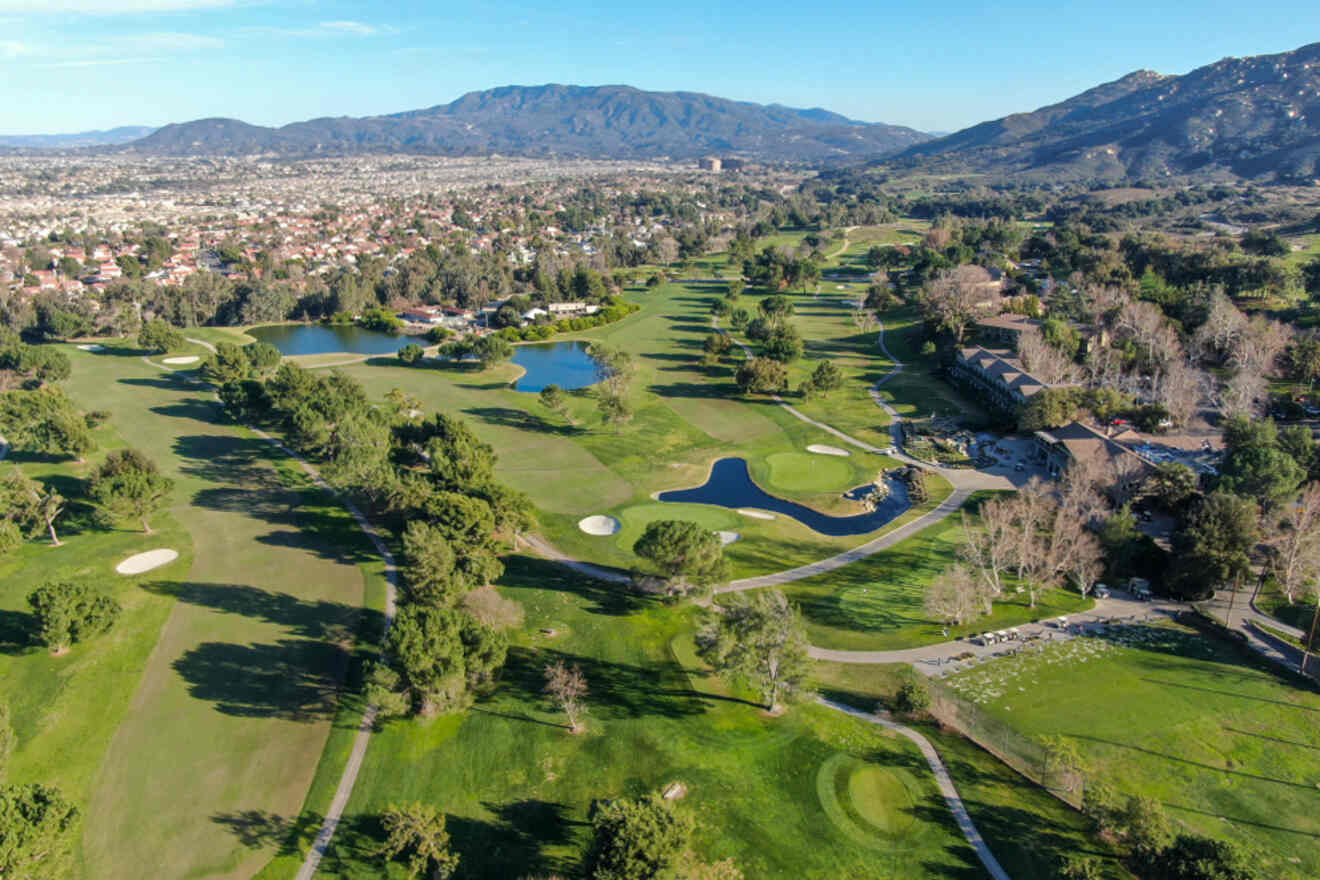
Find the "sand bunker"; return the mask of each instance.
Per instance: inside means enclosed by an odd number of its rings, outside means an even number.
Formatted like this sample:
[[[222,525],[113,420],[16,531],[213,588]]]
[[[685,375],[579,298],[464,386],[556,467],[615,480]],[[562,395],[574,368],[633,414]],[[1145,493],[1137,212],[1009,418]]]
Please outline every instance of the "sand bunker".
[[[744,516],[757,519],[768,520],[775,520],[775,515],[761,511],[750,509],[738,509],[737,512]]]
[[[587,534],[595,536],[609,536],[619,533],[621,526],[619,520],[613,517],[602,515],[593,515],[580,520],[578,524],[581,531]]]
[[[116,566],[116,571],[121,574],[127,575],[143,573],[167,564],[178,558],[178,552],[172,549],[156,549],[129,557]]]
[[[91,352],[98,352],[104,350],[104,346],[97,344],[81,344],[76,346],[80,350]]]
[[[851,455],[848,451],[837,447],[819,444],[812,444],[807,447],[807,451],[812,453],[835,456],[841,456],[845,457]]]
[[[719,536],[722,545],[726,546],[740,540],[741,536],[740,533],[726,530],[722,530],[715,533]]]
[[[170,365],[180,365],[196,363],[200,360],[199,356],[177,356],[162,359],[162,363]]]

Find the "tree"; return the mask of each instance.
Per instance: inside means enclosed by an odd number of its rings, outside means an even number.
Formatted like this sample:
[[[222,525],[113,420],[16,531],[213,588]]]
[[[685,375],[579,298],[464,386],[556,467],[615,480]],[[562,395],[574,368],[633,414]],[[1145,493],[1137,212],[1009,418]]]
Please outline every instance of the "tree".
[[[697,634],[697,648],[699,655],[721,673],[743,680],[756,688],[769,711],[778,711],[780,693],[797,691],[806,683],[810,664],[805,626],[800,615],[780,589],[757,590],[751,597],[740,593],[725,610]]]
[[[64,582],[45,583],[26,597],[36,619],[37,629],[36,637],[56,655],[66,654],[73,644],[108,631],[116,621],[121,610],[120,605],[112,598],[83,584]]]
[[[932,697],[929,689],[924,683],[908,680],[901,685],[895,695],[894,706],[895,710],[902,714],[910,716],[919,715],[929,710],[932,703]]]
[[[424,355],[424,349],[419,345],[415,343],[410,343],[400,348],[396,355],[400,362],[409,366],[414,365],[420,362]]]
[[[695,523],[676,520],[657,520],[648,524],[633,546],[634,554],[651,562],[677,585],[685,581],[702,584],[716,580],[724,574],[723,545],[717,534]]]
[[[546,681],[544,690],[556,702],[567,717],[570,731],[577,734],[582,729],[578,721],[583,699],[588,691],[588,684],[578,665],[568,666],[560,659],[543,667],[543,671]]]
[[[538,396],[541,404],[561,417],[569,418],[566,396],[560,387],[555,384],[549,384],[542,388]]]
[[[1167,847],[1173,839],[1173,826],[1159,802],[1152,798],[1133,795],[1129,797],[1116,818],[1116,828],[1127,840],[1140,859],[1147,861]]]
[[[1151,868],[1149,876],[1158,877],[1162,880],[1258,880],[1262,875],[1256,861],[1233,842],[1196,835],[1182,834],[1150,860]]]
[[[1296,503],[1285,508],[1286,515],[1273,522],[1271,532],[1267,537],[1268,555],[1268,569],[1291,605],[1307,587],[1315,590],[1320,579],[1320,482],[1313,482],[1306,487]]]
[[[1173,539],[1174,557],[1178,563],[1174,585],[1177,592],[1186,599],[1200,599],[1209,597],[1215,588],[1248,571],[1250,563],[1250,553],[1258,539],[1257,507],[1252,500],[1218,490],[1203,498],[1193,509]]]
[[[801,337],[793,327],[783,326],[773,330],[761,345],[765,356],[785,364],[791,363],[801,357],[804,347]]]
[[[470,687],[489,679],[491,673],[503,663],[507,649],[507,639],[483,624],[453,609],[404,602],[386,639],[386,649],[392,668],[398,675],[398,683],[414,711],[425,717],[462,707],[468,701]]]
[[[1269,507],[1279,503],[1294,494],[1306,476],[1306,471],[1288,453],[1276,446],[1253,445],[1229,451],[1222,464],[1219,487],[1224,491],[1251,497],[1263,506]]]
[[[0,878],[49,878],[62,876],[64,864],[72,849],[78,811],[56,788],[36,783],[0,785]]]
[[[703,343],[703,365],[713,366],[732,349],[732,342],[726,333],[715,332],[707,335]]]
[[[758,305],[758,310],[761,316],[769,323],[772,328],[783,326],[787,319],[794,314],[794,306],[787,296],[779,294],[763,298]]]
[[[977,579],[969,567],[961,563],[955,563],[934,578],[927,588],[924,601],[924,611],[930,617],[947,624],[960,625],[975,615],[983,606]]]
[[[842,372],[832,361],[824,360],[817,365],[808,381],[812,392],[824,395],[841,387],[844,381]]]
[[[786,390],[788,385],[788,377],[787,370],[783,363],[773,359],[764,357],[754,357],[748,359],[741,364],[735,374],[735,381],[743,394],[762,393],[770,394]]]
[[[989,272],[978,266],[964,265],[940,271],[924,290],[920,302],[926,317],[954,336],[957,343],[961,344],[968,325],[974,321],[979,312],[987,307],[993,311],[1000,297],[998,292],[990,283]]]
[[[1186,504],[1194,498],[1199,491],[1199,479],[1195,471],[1188,466],[1179,462],[1168,461],[1158,463],[1146,483],[1145,493],[1162,508],[1168,512],[1176,514],[1181,512]]]
[[[432,805],[414,802],[400,806],[392,804],[381,814],[381,824],[387,835],[386,840],[375,852],[387,862],[405,854],[407,858],[407,877],[412,878],[423,876],[436,880],[444,880],[453,874],[459,862],[459,856],[450,850],[450,838],[447,832],[445,815]]]
[[[0,483],[0,521],[8,524],[3,536],[12,550],[21,540],[24,533],[33,536],[44,529],[50,536],[53,547],[62,545],[54,528],[55,521],[65,509],[65,499],[56,491],[26,476],[18,468],[14,468]]]
[[[1015,539],[1012,523],[1013,517],[1012,506],[1007,499],[991,498],[982,503],[979,510],[980,528],[973,526],[965,511],[961,512],[964,543],[960,555],[975,566],[982,580],[982,588],[979,592],[986,602],[985,612],[990,612],[989,602],[995,597],[1002,595],[1004,574],[1010,566]]]
[[[156,353],[161,354],[181,348],[184,343],[183,334],[167,322],[160,319],[155,319],[144,323],[138,334],[138,344],[142,349]]]
[[[50,387],[30,391],[18,390],[0,394],[0,432],[15,449],[22,449],[49,455],[68,455],[80,460],[96,447],[85,417],[59,389]]]
[[[513,355],[513,347],[509,341],[495,334],[488,334],[479,338],[470,345],[470,352],[477,358],[481,369],[485,370],[496,364],[510,359]]]
[[[173,488],[173,480],[161,474],[155,463],[140,451],[130,448],[111,452],[103,463],[94,470],[89,478],[88,493],[105,518],[113,520],[133,517],[140,520],[144,533],[152,534],[148,516],[164,504]]]
[[[1054,783],[1053,787],[1069,792],[1075,791],[1082,784],[1085,764],[1075,742],[1071,738],[1060,736],[1044,736],[1040,741],[1045,753],[1044,770],[1047,780]]]
[[[688,845],[694,826],[693,820],[656,795],[643,798],[619,798],[593,803],[590,817],[593,833],[593,841],[586,860],[587,876],[593,880],[650,880],[667,876],[675,862]]]

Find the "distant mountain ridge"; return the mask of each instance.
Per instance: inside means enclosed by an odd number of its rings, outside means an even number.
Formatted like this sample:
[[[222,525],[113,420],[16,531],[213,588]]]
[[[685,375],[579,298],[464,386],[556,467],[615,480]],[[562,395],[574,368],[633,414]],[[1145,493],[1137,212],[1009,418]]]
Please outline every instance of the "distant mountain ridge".
[[[1180,76],[1167,76],[1143,69],[1054,105],[990,121],[913,146],[882,164],[896,171],[919,169],[948,173],[956,171],[1070,177],[1154,177],[1191,174],[1232,174],[1247,178],[1270,177],[1301,181],[1320,177],[1320,42],[1285,53],[1222,60]]]
[[[541,157],[638,159],[685,158],[728,153],[759,161],[818,162],[832,159],[857,161],[893,153],[928,139],[925,134],[906,127],[876,123],[862,123],[823,109],[800,109],[735,101],[692,92],[649,92],[626,86],[510,86],[469,93],[448,104],[381,116],[321,118],[274,128],[250,125],[235,119],[207,119],[168,125],[129,145],[133,151],[170,155],[275,153],[289,155],[330,155],[381,152],[403,152],[454,155],[502,154]]]
[[[60,149],[122,144],[141,139],[155,131],[155,127],[147,126],[122,126],[107,130],[98,130],[66,134],[8,135],[0,135],[0,147],[8,147],[24,149]]]

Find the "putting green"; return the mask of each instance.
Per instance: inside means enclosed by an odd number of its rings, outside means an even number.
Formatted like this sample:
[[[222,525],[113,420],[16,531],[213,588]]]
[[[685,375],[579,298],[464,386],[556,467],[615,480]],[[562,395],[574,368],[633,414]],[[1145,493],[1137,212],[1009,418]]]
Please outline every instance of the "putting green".
[[[731,510],[702,505],[666,502],[657,502],[648,504],[640,504],[625,508],[618,514],[623,525],[616,539],[616,545],[630,553],[632,547],[650,522],[661,520],[691,521],[712,531],[737,530],[744,521]]]
[[[797,452],[783,452],[770,455],[765,459],[770,468],[769,480],[776,488],[792,491],[844,491],[857,485],[856,475],[852,464],[844,458]]]
[[[835,753],[820,766],[816,780],[817,793],[824,811],[838,830],[858,844],[879,850],[903,849],[914,844],[910,833],[916,821],[915,801],[905,777],[911,776],[906,770],[876,765],[845,753]]]

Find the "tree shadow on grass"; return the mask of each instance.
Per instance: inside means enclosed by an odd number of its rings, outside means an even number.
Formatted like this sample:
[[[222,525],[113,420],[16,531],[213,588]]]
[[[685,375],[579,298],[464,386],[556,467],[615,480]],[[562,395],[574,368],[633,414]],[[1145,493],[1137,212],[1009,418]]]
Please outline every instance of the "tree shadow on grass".
[[[1178,756],[1163,753],[1131,744],[1114,741],[1081,733],[1071,732],[1070,735],[1076,738],[1141,753],[1158,759],[1228,776],[1279,785],[1316,793],[1317,789],[1314,783],[1304,783],[1270,777],[1258,774],[1216,766]]]
[[[592,613],[613,616],[621,616],[630,614],[657,601],[632,592],[628,584],[599,581],[576,572],[558,562],[515,553],[504,558],[505,574],[495,583],[505,586],[515,587],[533,583],[540,589],[577,595],[592,603],[586,610]]]
[[[522,877],[571,872],[575,865],[545,854],[545,847],[567,844],[573,840],[573,826],[585,824],[568,819],[565,804],[537,799],[526,799],[504,804],[484,803],[483,807],[495,815],[495,821],[489,822],[449,815],[446,822],[454,851],[461,857],[455,878]]]
[[[584,429],[578,426],[554,424],[522,410],[509,407],[471,407],[462,411],[489,424],[541,433],[565,436],[575,436],[584,433]]]
[[[670,718],[679,718],[705,713],[704,695],[691,690],[675,668],[658,665],[646,667],[547,649],[535,650],[522,647],[510,648],[501,676],[501,684],[516,691],[520,699],[536,701],[544,699],[544,666],[559,661],[570,667],[577,666],[588,682],[589,692],[586,698],[587,715],[602,718],[636,718],[656,716]]]
[[[182,602],[289,628],[292,635],[302,638],[340,643],[348,640],[356,630],[371,635],[383,629],[384,617],[380,611],[323,600],[306,600],[289,594],[243,585],[173,581],[155,581],[143,585],[144,589],[154,594],[172,597]]]
[[[0,654],[17,655],[26,653],[34,647],[31,635],[37,628],[36,619],[33,615],[13,610],[0,610]]]
[[[188,419],[205,423],[215,423],[221,420],[223,411],[217,403],[195,398],[176,403],[154,406],[149,408],[150,412],[171,418]]]
[[[121,378],[117,380],[118,383],[135,387],[145,387],[177,391],[190,390],[194,392],[198,391],[198,386],[194,383],[175,372],[170,372],[147,378]]]
[[[338,703],[338,695],[349,664],[350,654],[343,646],[307,639],[281,639],[274,643],[246,645],[216,642],[203,643],[175,661],[173,668],[188,684],[191,697],[214,704],[216,711],[232,716],[271,718],[310,723],[333,719]]]
[[[226,828],[236,837],[240,844],[251,849],[261,849],[277,845],[280,856],[298,852],[313,841],[325,818],[320,813],[308,810],[294,817],[285,817],[269,811],[257,809],[214,814],[211,821]]]

